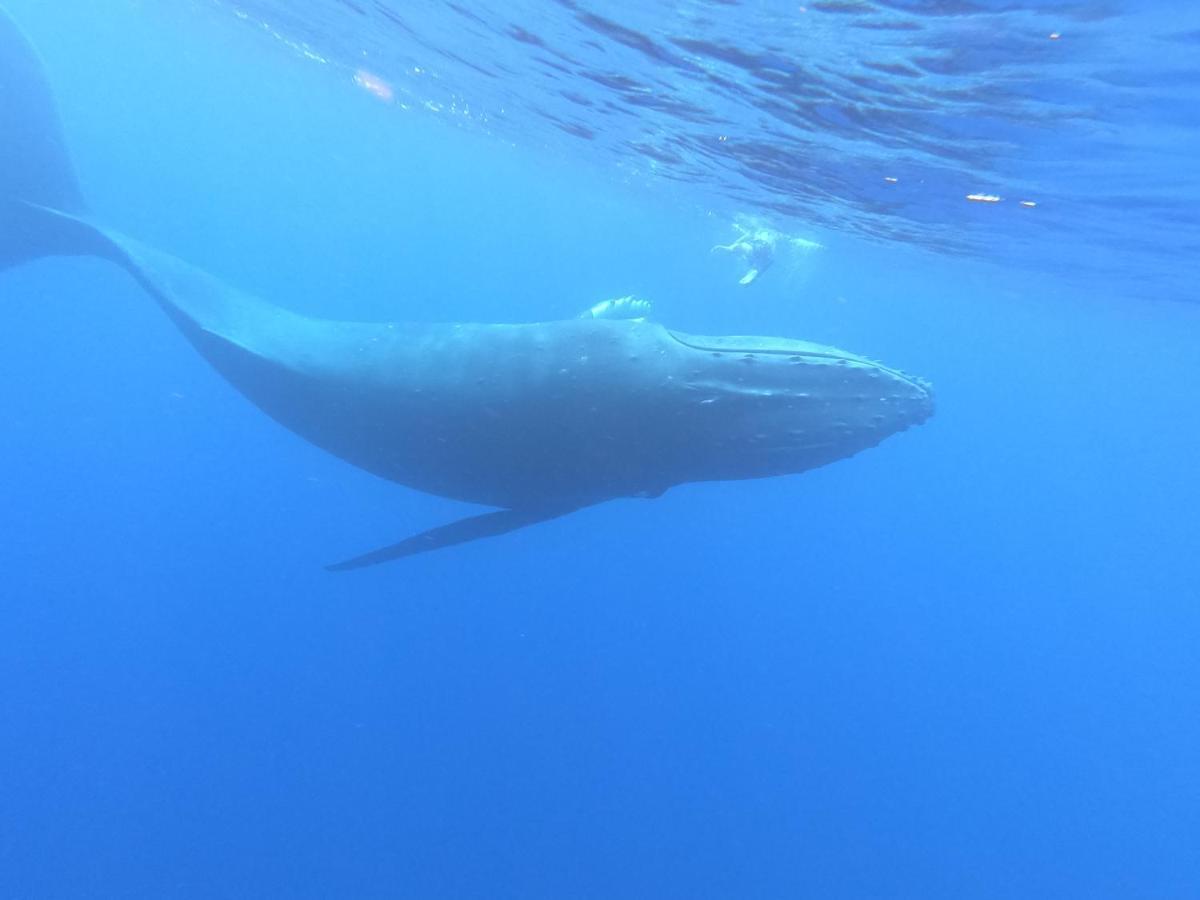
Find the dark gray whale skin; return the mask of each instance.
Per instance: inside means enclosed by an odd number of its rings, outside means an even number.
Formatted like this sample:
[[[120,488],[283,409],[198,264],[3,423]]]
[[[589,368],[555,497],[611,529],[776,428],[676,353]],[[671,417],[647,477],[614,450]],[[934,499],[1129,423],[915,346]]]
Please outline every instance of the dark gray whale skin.
[[[532,324],[348,323],[301,316],[237,290],[189,264],[89,220],[71,172],[49,94],[32,51],[0,11],[0,85],[0,142],[23,126],[23,145],[0,152],[9,174],[0,174],[0,268],[48,255],[97,255],[119,264],[151,295],[203,357],[252,402],[285,427],[355,466],[417,490],[501,509],[429,531],[330,568],[356,568],[518,528],[617,497],[655,497],[678,483],[766,477],[801,472],[851,455],[930,416],[932,396],[926,383],[848,352],[801,341],[767,337],[709,337],[678,333],[646,319],[583,318]]]

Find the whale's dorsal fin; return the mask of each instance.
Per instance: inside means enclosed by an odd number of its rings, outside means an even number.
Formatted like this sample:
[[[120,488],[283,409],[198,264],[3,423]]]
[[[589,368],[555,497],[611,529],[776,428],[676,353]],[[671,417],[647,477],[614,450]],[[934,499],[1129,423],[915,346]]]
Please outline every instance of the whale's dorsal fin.
[[[579,318],[592,319],[636,319],[648,317],[653,309],[649,301],[639,299],[631,295],[610,299],[599,302],[581,314]]]
[[[536,510],[502,510],[466,518],[409,537],[397,543],[326,567],[327,571],[340,572],[371,566],[445,547],[506,533],[530,525],[556,518],[573,511],[574,507]]]

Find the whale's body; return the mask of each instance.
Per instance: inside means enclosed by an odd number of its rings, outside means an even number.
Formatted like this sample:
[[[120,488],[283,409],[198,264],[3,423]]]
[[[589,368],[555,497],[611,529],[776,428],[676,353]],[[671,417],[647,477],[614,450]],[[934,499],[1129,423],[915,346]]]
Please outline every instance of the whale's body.
[[[586,318],[531,324],[358,323],[307,318],[247,294],[178,259],[88,220],[70,169],[55,114],[36,59],[15,27],[0,14],[0,143],[0,166],[0,268],[47,255],[97,255],[121,265],[152,296],[202,355],[258,407],[292,431],[352,464],[392,481],[445,497],[497,507],[501,510],[444,526],[340,566],[354,567],[494,534],[613,498],[657,496],[674,485],[696,481],[755,478],[799,472],[851,455],[930,415],[932,398],[925,383],[850,353],[806,342],[766,337],[704,337],[675,332],[644,318]]]

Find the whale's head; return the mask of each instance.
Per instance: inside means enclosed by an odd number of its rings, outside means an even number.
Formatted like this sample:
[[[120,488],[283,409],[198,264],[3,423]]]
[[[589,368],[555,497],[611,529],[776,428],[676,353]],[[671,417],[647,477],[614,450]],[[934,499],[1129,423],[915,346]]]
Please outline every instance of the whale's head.
[[[673,346],[675,391],[670,413],[680,434],[685,436],[680,452],[690,480],[718,480],[762,477],[800,472],[852,455],[925,420],[933,413],[933,395],[928,382],[843,350],[802,341],[768,337],[707,337],[668,331]]]

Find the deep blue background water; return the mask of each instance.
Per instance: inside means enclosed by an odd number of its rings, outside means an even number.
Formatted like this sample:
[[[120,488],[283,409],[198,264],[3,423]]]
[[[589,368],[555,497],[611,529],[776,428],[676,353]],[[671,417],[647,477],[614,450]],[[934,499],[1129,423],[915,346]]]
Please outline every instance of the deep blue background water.
[[[5,510],[0,609],[0,897],[1059,897],[1186,898],[1200,895],[1200,617],[1195,519],[1200,502],[1200,307],[1104,292],[1096,284],[827,233],[804,278],[771,271],[752,292],[736,288],[737,268],[707,249],[729,235],[725,210],[683,185],[647,186],[560,153],[554,158],[418,114],[402,115],[323,71],[265,53],[259,37],[191,10],[122,1],[93,10],[5,0],[43,53],[87,192],[103,219],[280,303],[329,316],[522,321],[573,315],[601,298],[632,292],[654,299],[661,320],[696,333],[781,333],[844,346],[933,379],[940,409],[932,421],[856,458],[797,478],[677,488],[658,500],[616,502],[526,531],[346,577],[326,575],[320,565],[459,515],[464,507],[376,481],[283,432],[222,383],[123,274],[95,260],[50,260],[0,275],[7,327],[0,329],[0,499]]]

